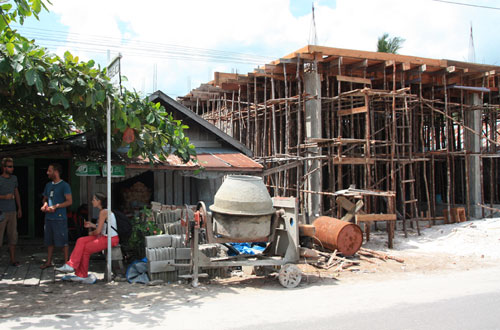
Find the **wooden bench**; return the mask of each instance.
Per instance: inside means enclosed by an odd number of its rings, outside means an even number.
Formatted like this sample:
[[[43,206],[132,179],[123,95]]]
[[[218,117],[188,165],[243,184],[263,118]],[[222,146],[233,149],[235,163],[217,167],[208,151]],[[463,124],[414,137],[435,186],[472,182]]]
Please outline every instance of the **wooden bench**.
[[[370,228],[371,222],[386,221],[386,229],[388,233],[388,247],[393,249],[393,240],[394,234],[395,222],[397,218],[396,214],[356,214],[355,216],[356,224],[364,223],[364,229],[366,236],[366,241],[369,241],[370,237]]]

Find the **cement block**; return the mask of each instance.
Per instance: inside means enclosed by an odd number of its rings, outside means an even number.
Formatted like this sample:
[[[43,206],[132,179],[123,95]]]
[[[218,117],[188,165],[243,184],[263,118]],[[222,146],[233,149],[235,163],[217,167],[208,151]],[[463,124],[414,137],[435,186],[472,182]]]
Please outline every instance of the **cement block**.
[[[176,248],[176,255],[175,259],[191,259],[191,249],[189,248]]]
[[[148,263],[148,269],[149,273],[157,273],[175,271],[175,267],[173,266],[174,260],[163,260],[159,261],[152,261]]]
[[[146,246],[147,248],[168,247],[172,246],[172,237],[169,235],[155,235],[153,236],[146,236],[145,239]]]

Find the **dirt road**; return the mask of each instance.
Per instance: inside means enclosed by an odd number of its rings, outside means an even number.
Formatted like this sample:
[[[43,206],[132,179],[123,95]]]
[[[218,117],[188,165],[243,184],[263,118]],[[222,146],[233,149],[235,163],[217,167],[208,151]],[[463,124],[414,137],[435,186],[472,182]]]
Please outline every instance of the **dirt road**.
[[[258,277],[241,274],[230,279],[216,280],[204,284],[195,290],[188,284],[167,284],[156,286],[146,286],[138,284],[99,282],[93,285],[59,282],[38,287],[10,286],[0,287],[0,326],[11,327],[22,319],[32,326],[40,326],[37,320],[48,319],[61,322],[65,317],[81,322],[84,327],[89,326],[93,315],[112,315],[139,323],[144,318],[151,318],[161,323],[161,315],[167,312],[181,311],[197,313],[198,309],[209,308],[206,313],[215,312],[211,308],[224,312],[236,310],[252,315],[261,310],[283,311],[283,302],[287,302],[286,309],[292,308],[290,313],[304,302],[322,301],[326,305],[335,305],[339,297],[353,296],[353,291],[373,293],[368,299],[378,299],[377,304],[395,303],[398,294],[412,290],[426,292],[419,298],[410,295],[413,299],[442,298],[476,290],[484,290],[492,288],[476,288],[474,283],[465,286],[459,280],[460,276],[476,275],[493,283],[494,274],[500,279],[500,219],[467,222],[462,224],[437,226],[423,230],[422,236],[411,235],[406,239],[398,231],[394,250],[385,249],[386,236],[383,232],[372,235],[372,240],[364,246],[394,255],[405,260],[403,264],[392,260],[385,261],[374,259],[372,263],[364,262],[354,271],[345,270],[337,273],[321,272],[310,266],[304,266],[304,280],[297,289],[287,290],[281,287],[275,277]],[[455,279],[454,283],[439,290],[439,298],[433,290],[439,283],[446,284],[449,279]],[[373,301],[353,300],[359,307],[372,305]],[[144,317],[134,318],[138,313],[145,313]],[[388,297],[385,293],[393,293],[394,297]],[[211,305],[220,300],[221,305]],[[420,289],[413,286],[422,285]],[[98,323],[102,326],[108,323]]]

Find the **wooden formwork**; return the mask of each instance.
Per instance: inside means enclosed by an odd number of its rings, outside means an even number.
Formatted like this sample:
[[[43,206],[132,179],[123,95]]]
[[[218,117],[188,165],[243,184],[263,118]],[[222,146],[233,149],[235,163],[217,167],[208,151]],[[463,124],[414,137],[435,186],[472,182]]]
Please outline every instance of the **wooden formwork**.
[[[468,219],[475,202],[491,207],[500,201],[500,192],[497,184],[498,172],[499,81],[500,67],[445,60],[313,46],[306,47],[244,75],[238,74],[216,73],[214,80],[195,89],[178,100],[183,104],[225,132],[251,148],[257,160],[266,166],[265,181],[275,196],[298,196],[302,208],[306,207],[308,199],[319,194],[320,214],[339,216],[341,211],[335,203],[336,192],[354,184],[357,188],[395,192],[398,216],[406,232],[407,223],[418,227],[419,220],[428,220],[430,225],[437,219],[442,219],[442,211],[435,205],[443,201],[448,210],[459,204],[465,205]],[[321,130],[318,137],[308,137],[309,114],[306,110],[308,103],[318,101],[320,105]],[[365,210],[369,213],[387,212],[387,201],[366,197]],[[307,93],[305,77],[311,73],[315,73],[321,87],[314,93]],[[479,157],[480,179],[471,183],[471,165]],[[480,201],[471,201],[469,190],[479,181]],[[308,181],[309,176],[319,174],[320,185],[312,187]]]

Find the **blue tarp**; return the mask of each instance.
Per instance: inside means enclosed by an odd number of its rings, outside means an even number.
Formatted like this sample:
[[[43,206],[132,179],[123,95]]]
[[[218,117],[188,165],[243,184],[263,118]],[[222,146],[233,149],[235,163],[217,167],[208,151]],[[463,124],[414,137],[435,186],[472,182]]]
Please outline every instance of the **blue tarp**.
[[[141,283],[146,284],[149,282],[149,278],[147,272],[147,258],[144,258],[140,260],[137,260],[131,263],[126,272],[126,279],[127,279],[129,283]]]
[[[264,251],[265,247],[263,247],[258,243],[229,243],[232,247],[236,249],[240,254],[245,254],[250,255],[261,254],[263,250]],[[236,255],[235,253],[230,250],[229,249],[228,255],[232,256]]]

